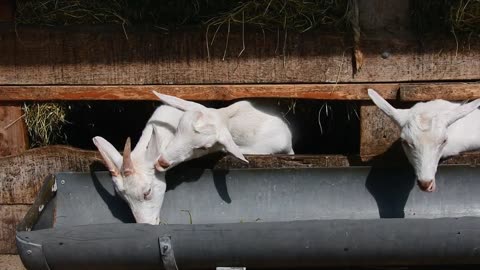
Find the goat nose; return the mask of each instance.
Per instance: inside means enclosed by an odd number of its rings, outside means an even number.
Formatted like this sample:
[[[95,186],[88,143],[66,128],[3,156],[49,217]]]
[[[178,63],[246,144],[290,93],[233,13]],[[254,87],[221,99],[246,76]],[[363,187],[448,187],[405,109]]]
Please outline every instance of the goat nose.
[[[165,169],[167,169],[170,165],[168,161],[166,161],[162,156],[160,157],[159,157],[156,164],[155,165],[156,169],[160,171],[165,171]]]
[[[424,191],[429,192],[433,192],[435,189],[435,181],[433,180],[418,180],[417,183],[421,190]]]

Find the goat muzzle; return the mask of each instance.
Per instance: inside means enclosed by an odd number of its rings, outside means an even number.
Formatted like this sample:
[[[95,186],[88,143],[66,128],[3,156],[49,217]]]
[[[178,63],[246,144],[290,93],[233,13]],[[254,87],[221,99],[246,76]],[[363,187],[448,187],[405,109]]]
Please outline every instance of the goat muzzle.
[[[417,180],[417,183],[419,187],[422,191],[428,192],[432,192],[435,191],[435,186],[436,188],[435,181],[436,180],[423,181],[425,180]]]
[[[169,166],[170,168],[170,163],[163,158],[164,157],[159,157],[155,165],[155,168],[159,171],[165,171]]]

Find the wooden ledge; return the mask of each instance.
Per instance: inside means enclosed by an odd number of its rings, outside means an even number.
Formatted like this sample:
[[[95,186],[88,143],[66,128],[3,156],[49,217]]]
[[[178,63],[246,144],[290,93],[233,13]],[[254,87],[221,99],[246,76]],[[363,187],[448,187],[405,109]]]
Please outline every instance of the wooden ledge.
[[[166,94],[172,95],[191,100],[233,100],[245,98],[285,98],[331,100],[370,100],[367,94],[367,89],[372,88],[379,92],[385,99],[404,101],[421,101],[433,99],[464,100],[480,97],[480,82],[475,82],[433,83],[378,83],[326,84],[225,84],[219,85],[215,84],[209,85],[54,85],[50,86],[40,85],[22,86],[0,85],[0,101],[68,101],[91,100],[159,100],[156,96],[152,94],[153,90]]]

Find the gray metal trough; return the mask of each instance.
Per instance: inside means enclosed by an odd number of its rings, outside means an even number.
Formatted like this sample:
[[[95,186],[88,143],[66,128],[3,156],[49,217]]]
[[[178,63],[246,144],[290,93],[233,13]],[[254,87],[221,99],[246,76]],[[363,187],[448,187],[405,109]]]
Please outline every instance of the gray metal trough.
[[[156,226],[135,224],[127,205],[115,195],[109,174],[105,172],[77,173],[60,173],[47,179],[35,203],[19,226],[16,241],[21,258],[27,269],[213,269],[217,267],[245,267],[249,269],[281,269],[325,267],[415,266],[419,267],[455,265],[470,269],[478,269],[480,256],[480,167],[440,166],[437,178],[438,191],[430,194],[422,192],[415,186],[413,173],[409,169],[364,167],[309,169],[245,169],[219,170],[185,169],[169,172],[167,176],[168,189],[161,215],[164,224]]]

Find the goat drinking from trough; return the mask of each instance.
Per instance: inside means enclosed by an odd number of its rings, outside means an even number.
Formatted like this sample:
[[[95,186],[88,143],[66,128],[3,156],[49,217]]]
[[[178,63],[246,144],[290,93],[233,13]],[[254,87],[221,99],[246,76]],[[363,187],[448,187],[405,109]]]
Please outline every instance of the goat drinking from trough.
[[[277,114],[266,112],[266,109],[248,101],[240,101],[221,109],[208,108],[202,105],[175,97],[158,93],[153,91],[156,96],[164,103],[184,111],[176,131],[175,135],[166,148],[162,149],[156,165],[157,170],[164,171],[184,161],[199,157],[216,151],[225,151],[248,163],[243,154],[293,154],[292,143],[292,135],[288,126]]]
[[[101,137],[94,137],[93,140],[111,174],[114,185],[117,192],[128,204],[135,218],[136,222],[140,223],[159,224],[160,220],[160,211],[162,206],[166,188],[165,177],[165,173],[157,172],[154,165],[159,154],[166,146],[173,137],[181,116],[184,112],[169,106],[163,105],[156,109],[143,131],[138,143],[133,151],[131,152],[130,139],[127,140],[123,154],[123,157],[108,141]]]
[[[422,102],[415,104],[411,109],[397,109],[392,106],[376,92],[372,89],[368,89],[368,94],[374,103],[401,128],[401,137],[402,146],[407,157],[414,169],[417,177],[417,183],[421,190],[431,192],[436,189],[435,179],[438,163],[441,158],[456,155],[462,152],[480,148],[480,111],[477,109],[480,104],[480,98],[465,104],[456,103],[443,100],[435,100],[427,102]]]

